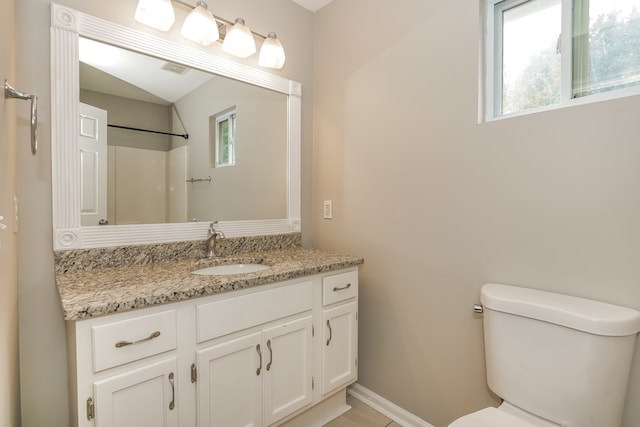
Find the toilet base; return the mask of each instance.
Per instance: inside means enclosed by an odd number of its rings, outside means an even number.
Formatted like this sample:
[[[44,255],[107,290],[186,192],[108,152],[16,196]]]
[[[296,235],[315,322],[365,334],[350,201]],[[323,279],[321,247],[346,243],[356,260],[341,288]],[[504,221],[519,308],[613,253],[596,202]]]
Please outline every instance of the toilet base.
[[[499,408],[489,407],[472,413],[459,418],[447,427],[559,427],[559,425],[534,416],[506,402],[504,402]]]

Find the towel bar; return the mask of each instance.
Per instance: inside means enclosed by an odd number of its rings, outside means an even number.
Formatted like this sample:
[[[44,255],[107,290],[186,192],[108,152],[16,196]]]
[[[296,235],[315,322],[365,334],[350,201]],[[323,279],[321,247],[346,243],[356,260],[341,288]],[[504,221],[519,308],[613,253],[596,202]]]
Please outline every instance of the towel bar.
[[[37,151],[37,95],[29,94],[18,91],[11,86],[5,78],[4,85],[4,91],[5,99],[12,99],[31,100],[31,151],[34,156]]]
[[[191,178],[186,180],[186,182],[191,183],[200,182],[204,182],[204,181],[208,182],[212,182],[212,179],[210,175],[208,178]]]

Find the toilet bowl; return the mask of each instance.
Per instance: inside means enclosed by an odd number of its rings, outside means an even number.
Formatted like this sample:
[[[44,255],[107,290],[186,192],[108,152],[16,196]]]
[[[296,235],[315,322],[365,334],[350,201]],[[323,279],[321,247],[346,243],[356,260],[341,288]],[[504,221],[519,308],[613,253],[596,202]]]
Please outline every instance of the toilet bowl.
[[[487,383],[489,388],[504,401],[498,408],[486,408],[457,419],[448,427],[613,427],[621,424],[628,381],[637,335],[640,330],[640,312],[629,308],[576,297],[509,285],[485,284],[481,290]]]

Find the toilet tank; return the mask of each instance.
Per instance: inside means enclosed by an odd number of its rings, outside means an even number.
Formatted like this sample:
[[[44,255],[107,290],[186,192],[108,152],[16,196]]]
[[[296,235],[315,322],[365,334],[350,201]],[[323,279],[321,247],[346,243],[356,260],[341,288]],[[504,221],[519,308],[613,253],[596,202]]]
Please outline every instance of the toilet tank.
[[[534,415],[567,427],[618,427],[621,421],[637,333],[640,329],[640,312],[632,309],[575,297],[508,285],[489,284],[482,286],[481,299],[484,310],[485,349],[488,385],[502,399]]]

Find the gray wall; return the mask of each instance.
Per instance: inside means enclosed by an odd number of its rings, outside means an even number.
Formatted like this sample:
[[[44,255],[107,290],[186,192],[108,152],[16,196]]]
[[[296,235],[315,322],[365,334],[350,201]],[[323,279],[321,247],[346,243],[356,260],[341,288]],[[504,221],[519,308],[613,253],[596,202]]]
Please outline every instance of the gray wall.
[[[88,90],[80,89],[80,102],[102,109],[107,111],[108,124],[152,130],[162,132],[172,132],[171,126],[172,110],[170,105],[165,105],[131,99]],[[171,137],[162,134],[142,132],[110,127],[107,130],[107,141],[108,145],[163,151],[169,151],[170,147]]]
[[[361,271],[359,383],[439,427],[468,412],[496,403],[485,383],[481,319],[471,313],[482,283],[501,282],[573,294],[640,309],[640,120],[640,96],[478,124],[478,89],[479,3],[466,0],[434,1],[414,0],[336,0],[314,15],[314,59],[313,242],[316,247],[356,253],[366,259]],[[628,427],[640,426],[640,359],[637,350],[624,424]],[[334,200],[334,220],[322,220],[322,201]]]
[[[176,107],[189,134],[187,178],[212,178],[211,182],[187,184],[188,204],[187,219],[197,218],[201,221],[226,220],[248,220],[285,218],[287,210],[287,95],[233,80],[218,77],[210,80],[176,102]],[[210,117],[235,107],[237,119],[236,140],[236,165],[229,167],[213,167],[215,145],[211,139],[215,132],[215,124],[210,127]]]
[[[22,0],[17,3],[16,27],[18,55],[17,70],[22,88],[39,94],[40,106],[40,153],[33,159],[27,149],[17,154],[18,189],[21,199],[18,278],[19,286],[21,388],[23,427],[68,427],[68,412],[65,326],[54,280],[51,203],[50,101],[50,50],[49,46],[50,2],[46,0]],[[288,59],[284,69],[275,73],[301,82],[303,87],[302,152],[303,186],[303,231],[306,244],[310,242],[310,181],[312,78],[312,14],[288,0],[209,0],[209,7],[215,14],[231,20],[241,16],[255,31],[264,34],[275,30],[287,49]],[[108,20],[183,43],[179,23],[168,33],[158,32],[138,24],[133,18],[137,2],[133,0],[60,0],[59,3]],[[28,135],[27,118],[22,116],[17,130],[19,134]],[[241,62],[257,67],[257,55]],[[185,9],[178,9],[177,19],[180,23],[186,14]],[[207,51],[220,51],[219,46],[212,46]]]
[[[16,133],[18,118],[28,120],[29,102],[14,100],[3,100],[0,104],[0,215],[5,217],[1,222],[8,227],[4,230],[0,230],[0,311],[0,394],[0,425],[10,427],[18,427],[20,423],[18,340],[18,292],[17,269],[17,237],[14,231],[16,225],[13,218],[14,202],[13,198],[16,194],[16,150],[29,151],[29,132]],[[0,83],[7,79],[12,86],[22,91],[21,81],[16,79],[15,24],[15,0],[1,0],[0,5],[3,11],[0,17]]]

